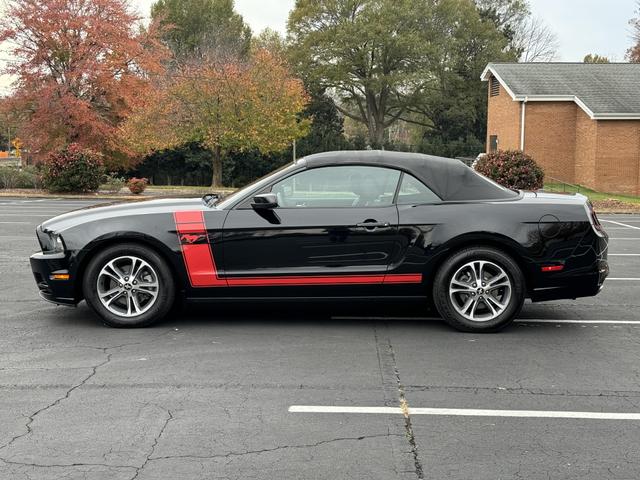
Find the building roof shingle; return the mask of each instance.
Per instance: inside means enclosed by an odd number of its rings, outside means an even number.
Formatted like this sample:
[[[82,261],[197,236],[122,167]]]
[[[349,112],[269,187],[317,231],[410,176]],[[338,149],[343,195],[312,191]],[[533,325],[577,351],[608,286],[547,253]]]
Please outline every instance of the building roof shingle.
[[[622,63],[600,64],[570,63],[490,63],[481,77],[486,82],[492,74],[505,86],[514,100],[523,100],[527,97],[531,100],[553,100],[555,96],[559,100],[573,100],[594,118],[640,118],[640,64]]]

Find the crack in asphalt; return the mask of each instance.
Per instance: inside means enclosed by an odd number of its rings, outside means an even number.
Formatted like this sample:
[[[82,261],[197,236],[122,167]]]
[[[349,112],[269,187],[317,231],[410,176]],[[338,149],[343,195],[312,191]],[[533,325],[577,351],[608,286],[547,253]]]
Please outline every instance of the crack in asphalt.
[[[13,437],[6,443],[0,446],[0,451],[7,449],[17,441],[28,436],[33,432],[32,425],[35,420],[39,416],[55,407],[65,400],[69,398],[72,393],[87,383],[90,379],[96,375],[97,370],[110,362],[113,354],[109,350],[120,348],[136,344],[125,344],[109,347],[94,347],[101,351],[106,357],[103,361],[95,365],[91,366],[91,372],[80,381],[66,390],[65,394],[59,397],[52,402],[34,412],[27,417],[28,419],[25,425],[26,431]],[[0,461],[7,463],[11,462],[0,456]]]
[[[158,433],[154,438],[154,440],[150,450],[140,467],[136,467],[135,466],[136,470],[131,480],[135,480],[146,466],[149,462],[154,453],[159,441],[168,425],[174,418],[171,410],[166,409],[167,417]]]
[[[107,357],[103,362],[91,367],[91,373],[67,390],[63,396],[57,398],[57,399],[28,416],[28,420],[25,426],[27,431],[13,437],[10,441],[0,447],[0,451],[9,447],[18,440],[31,434],[33,432],[31,425],[35,421],[36,417],[56,406],[66,399],[68,399],[72,392],[81,387],[96,374],[98,368],[105,365],[110,362],[112,354],[107,352],[108,348],[104,348],[103,351]],[[0,460],[5,460],[1,456]]]
[[[10,460],[0,459],[0,462],[9,465],[22,466],[38,468],[62,468],[85,467],[103,467],[113,469],[135,469],[136,467],[128,465],[113,465],[101,463],[70,463],[50,464],[46,464],[27,462],[22,462],[14,461]]]
[[[420,480],[424,480],[424,469],[420,460],[417,444],[412,425],[408,401],[406,397],[405,388],[402,384],[393,346],[388,335],[384,342],[379,338],[377,327],[374,324],[374,334],[379,365],[383,386],[386,384],[385,379],[384,366],[390,367],[393,372],[389,372],[393,378],[397,392],[398,401],[403,415],[405,435],[408,443],[415,470],[416,477]],[[390,362],[383,362],[383,354],[387,357]],[[385,348],[386,352],[381,351],[381,347]],[[383,325],[388,329],[388,324]]]
[[[274,447],[256,450],[250,450],[239,452],[230,452],[223,454],[201,455],[172,455],[155,457],[149,458],[149,461],[155,461],[169,459],[205,459],[226,458],[249,455],[268,453],[280,450],[289,449],[295,449],[314,448],[326,444],[344,441],[361,441],[366,439],[379,438],[386,438],[398,435],[386,433],[382,434],[367,435],[356,437],[342,437],[320,441],[310,444],[281,445]]]

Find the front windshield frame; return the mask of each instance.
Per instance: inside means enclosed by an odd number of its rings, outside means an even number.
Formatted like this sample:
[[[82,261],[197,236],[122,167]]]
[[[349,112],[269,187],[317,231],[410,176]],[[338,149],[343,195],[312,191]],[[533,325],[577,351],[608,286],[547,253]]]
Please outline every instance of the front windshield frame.
[[[303,163],[299,161],[294,164],[287,164],[252,182],[244,187],[221,199],[214,203],[213,207],[224,210],[233,208],[236,205],[253,194],[260,191],[274,181],[283,176],[288,176],[290,173],[304,168]]]

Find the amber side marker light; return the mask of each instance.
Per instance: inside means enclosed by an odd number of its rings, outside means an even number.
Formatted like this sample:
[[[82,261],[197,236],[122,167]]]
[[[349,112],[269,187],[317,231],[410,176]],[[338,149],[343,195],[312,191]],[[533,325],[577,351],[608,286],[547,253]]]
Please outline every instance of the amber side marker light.
[[[552,265],[548,266],[542,266],[541,269],[542,272],[554,272],[561,271],[564,269],[564,265]]]
[[[70,278],[70,274],[53,274],[49,276],[50,280],[59,281],[68,281]]]

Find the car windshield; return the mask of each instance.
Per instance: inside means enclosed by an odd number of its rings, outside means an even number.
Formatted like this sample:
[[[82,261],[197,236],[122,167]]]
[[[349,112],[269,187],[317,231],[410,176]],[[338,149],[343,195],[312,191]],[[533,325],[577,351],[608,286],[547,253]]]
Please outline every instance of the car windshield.
[[[223,209],[228,208],[247,195],[252,191],[260,191],[265,186],[269,184],[273,176],[285,171],[297,169],[297,164],[288,164],[258,179],[244,187],[225,197],[213,204],[216,208]]]

